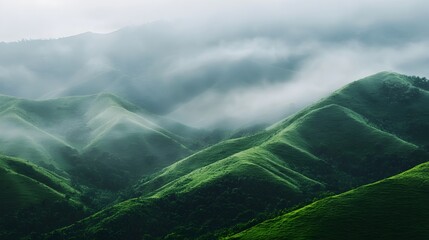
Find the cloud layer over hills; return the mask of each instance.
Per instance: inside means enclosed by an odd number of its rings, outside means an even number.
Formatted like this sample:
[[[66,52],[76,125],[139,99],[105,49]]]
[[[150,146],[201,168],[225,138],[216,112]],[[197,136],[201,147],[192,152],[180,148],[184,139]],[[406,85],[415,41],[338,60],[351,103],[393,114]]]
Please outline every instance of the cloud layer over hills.
[[[3,18],[9,17],[9,26],[2,21],[1,28],[6,30],[0,40],[12,39],[25,29],[31,35],[27,38],[54,36],[83,31],[85,26],[91,30],[108,30],[127,25],[137,25],[149,21],[162,20],[138,26],[124,28],[109,34],[98,34],[88,33],[57,40],[22,41],[15,43],[0,43],[0,93],[30,98],[50,98],[59,96],[91,94],[105,91],[121,95],[153,112],[160,113],[193,126],[202,127],[225,126],[237,127],[258,122],[273,122],[316,100],[348,82],[379,71],[388,70],[401,72],[407,74],[429,76],[429,71],[426,66],[429,61],[429,30],[424,26],[429,18],[425,10],[429,8],[428,1],[323,1],[269,1],[230,1],[223,3],[212,1],[186,1],[180,5],[171,1],[160,1],[154,4],[147,1],[125,1],[121,7],[113,3],[104,4],[104,8],[98,8],[101,3],[96,1],[86,4],[78,4],[65,1],[46,1],[6,3],[0,12]],[[19,15],[28,14],[35,23],[46,24],[48,29],[27,29],[20,24],[19,17],[8,15],[5,11],[24,10]],[[79,16],[77,23],[56,15],[68,8],[69,15]],[[23,5],[41,10],[38,14],[46,13],[44,18],[25,10]],[[49,29],[53,32],[43,35]]]

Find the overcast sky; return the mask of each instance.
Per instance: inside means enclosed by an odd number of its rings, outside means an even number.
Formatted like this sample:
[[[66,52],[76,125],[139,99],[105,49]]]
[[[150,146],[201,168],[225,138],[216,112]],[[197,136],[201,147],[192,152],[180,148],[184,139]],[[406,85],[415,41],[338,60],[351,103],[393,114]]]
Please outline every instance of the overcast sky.
[[[419,20],[426,24],[429,2],[424,0],[362,0],[358,1],[346,0],[326,0],[322,1],[314,0],[232,0],[225,1],[213,0],[122,0],[118,1],[106,0],[0,0],[0,41],[14,41],[22,39],[55,38],[89,31],[98,32],[109,32],[130,25],[137,25],[159,20],[167,20],[171,21],[187,19],[198,22],[211,21],[215,19],[221,22],[228,21],[235,23],[240,22],[278,21],[297,26],[306,26],[311,25],[323,28],[333,27],[347,23],[364,28],[379,22],[413,22]]]
[[[425,0],[257,0],[124,0],[118,1],[96,0],[0,0],[0,42],[18,41],[24,39],[49,39],[73,35],[85,32],[107,33],[129,26],[146,26],[96,38],[88,36],[77,44],[72,41],[51,41],[30,45],[0,44],[0,93],[33,98],[51,96],[90,93],[100,91],[111,91],[139,103],[153,111],[166,114],[170,117],[196,127],[225,125],[229,122],[233,126],[256,122],[273,122],[327,95],[336,89],[352,81],[380,71],[394,71],[411,75],[429,76],[429,13],[429,1]]]

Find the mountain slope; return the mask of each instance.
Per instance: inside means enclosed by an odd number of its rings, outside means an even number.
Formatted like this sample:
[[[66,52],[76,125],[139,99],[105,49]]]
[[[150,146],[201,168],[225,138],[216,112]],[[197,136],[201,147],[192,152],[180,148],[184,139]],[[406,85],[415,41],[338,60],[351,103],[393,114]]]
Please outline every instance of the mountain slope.
[[[280,154],[292,154],[288,151],[299,152],[306,156],[302,158],[325,160],[353,157],[353,153],[347,154],[342,147],[352,150],[358,153],[354,158],[363,158],[377,152],[381,153],[394,154],[387,151],[385,141],[389,139],[407,147],[411,150],[417,147],[424,149],[428,143],[428,138],[423,133],[429,129],[429,93],[425,90],[412,85],[413,81],[409,77],[393,73],[383,72],[350,84],[310,107],[254,136],[226,141],[197,153],[161,171],[140,186],[140,193],[145,194],[149,192],[146,188],[150,189],[167,183],[194,170],[230,156],[236,153],[262,144],[274,150],[278,150]],[[417,91],[415,98],[409,101],[400,101],[407,92]],[[398,91],[385,92],[385,88],[394,88],[399,85]],[[355,140],[360,141],[363,145],[355,149]],[[366,151],[372,149],[372,153],[359,152],[360,147]],[[288,161],[294,161],[294,157],[288,157]],[[357,133],[359,138],[351,139]],[[394,150],[396,146],[387,148]],[[331,148],[331,152],[325,152]],[[324,138],[316,141],[320,137]]]
[[[429,94],[422,88],[416,87],[412,78],[392,73],[380,73],[365,79],[355,82],[336,92],[329,97],[256,135],[225,141],[196,153],[144,179],[134,187],[134,196],[140,196],[102,211],[69,227],[56,231],[51,235],[52,239],[80,239],[84,236],[91,239],[116,239],[120,238],[133,239],[147,238],[176,239],[196,238],[211,239],[219,235],[222,230],[263,216],[285,208],[289,208],[329,192],[340,192],[397,174],[429,159],[425,145],[429,139],[421,136],[420,131],[429,129]],[[408,128],[410,120],[421,130],[416,132]]]
[[[43,199],[54,198],[64,198],[65,194],[69,196],[78,195],[78,192],[71,187],[67,179],[47,171],[28,162],[19,159],[1,156],[0,159],[0,165],[3,179],[1,182],[4,190],[2,193],[2,212],[13,209],[17,209],[28,206],[36,202],[41,203]],[[9,202],[6,205],[5,202]]]
[[[80,192],[71,187],[69,180],[66,179],[26,161],[10,157],[0,156],[0,187],[2,190],[0,194],[0,237],[6,239],[16,239],[24,234],[28,234],[32,232],[39,233],[45,232],[61,226],[69,224],[84,216],[82,204],[78,201]]]
[[[429,94],[427,86],[429,83],[426,78],[411,77],[395,73],[387,72],[382,72],[352,83],[335,92],[328,97],[302,111],[294,116],[287,119],[277,124],[277,126],[280,130],[305,114],[309,111],[331,104],[337,104],[347,108],[363,116],[367,119],[374,125],[382,130],[392,133],[405,140],[418,143],[420,145],[427,145],[429,140],[424,136],[423,132],[428,129],[428,122],[423,120],[429,119],[427,101],[429,101]],[[414,118],[417,114],[420,118]]]
[[[425,163],[400,174],[373,184],[367,185],[339,195],[320,200],[303,208],[265,222],[232,237],[229,239],[427,239],[429,236],[428,223],[429,206],[426,204],[429,200],[429,164]]]
[[[0,139],[0,150],[3,154],[28,159],[33,159],[46,165],[51,165],[59,169],[70,169],[69,163],[65,159],[67,154],[71,155],[77,153],[75,149],[65,142],[57,137],[35,126],[21,117],[19,113],[15,113],[9,110],[0,114],[0,129],[2,129],[2,133]],[[23,146],[27,146],[24,149]]]
[[[78,97],[72,97],[40,101],[35,101],[2,96],[0,107],[0,128],[3,132],[0,136],[0,152],[8,155],[29,159],[35,163],[52,170],[66,174],[71,174],[83,181],[101,188],[118,189],[125,186],[130,182],[144,175],[150,174],[191,153],[208,142],[197,141],[207,134],[152,114],[132,104],[113,95],[102,94]]]

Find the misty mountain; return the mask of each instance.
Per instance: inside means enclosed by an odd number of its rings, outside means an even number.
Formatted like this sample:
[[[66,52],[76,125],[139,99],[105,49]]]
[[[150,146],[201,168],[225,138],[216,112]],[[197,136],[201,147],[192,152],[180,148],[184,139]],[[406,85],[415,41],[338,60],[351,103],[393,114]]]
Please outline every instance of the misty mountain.
[[[223,134],[211,136],[212,132],[194,129],[164,118],[155,115],[112,94],[102,94],[63,98],[41,101],[29,100],[0,95],[1,102],[0,109],[0,128],[2,133],[0,137],[0,152],[5,155],[23,158],[41,166],[65,175],[71,175],[89,184],[104,188],[117,188],[126,185],[129,181],[154,172],[190,154],[194,151],[223,137]]]
[[[209,35],[196,38],[180,27],[162,21],[137,27],[130,27],[108,34],[85,33],[76,36],[53,40],[39,40],[10,43],[0,43],[0,87],[1,93],[20,97],[40,99],[65,96],[96,94],[100,92],[111,92],[127,99],[152,112],[160,114],[168,113],[196,99],[212,102],[205,106],[215,105],[215,99],[206,99],[214,93],[233,93],[241,89],[285,81],[292,73],[288,69],[298,65],[302,56],[294,56],[286,58],[276,57],[272,50],[265,52],[270,43],[263,40],[250,40],[242,47],[240,35],[219,39]],[[262,49],[250,50],[256,45]],[[32,85],[31,89],[22,87]],[[183,115],[188,111],[182,110]],[[210,124],[217,122],[212,120]]]
[[[429,79],[429,61],[428,0],[394,1],[286,0],[226,1],[175,0],[69,1],[43,0],[39,1],[1,1],[0,6],[0,239],[33,240],[143,240],[288,239],[428,239],[429,189]]]
[[[429,104],[428,81],[423,78],[413,77],[387,72],[383,72],[352,83],[313,105],[255,135],[224,141],[185,158],[142,180],[134,188],[133,193],[135,197],[103,210],[68,227],[56,230],[48,235],[47,239],[142,239],[212,239],[241,230],[246,226],[251,226],[279,211],[310,202],[315,198],[328,194],[341,192],[400,173],[428,160],[428,148],[429,139],[426,133],[429,128],[428,109]]]
[[[225,24],[220,28],[219,23],[210,21],[198,23],[186,21],[169,22],[161,21],[133,27],[128,27],[106,34],[86,33],[66,38],[47,40],[30,40],[8,43],[0,43],[0,93],[32,99],[44,99],[78,95],[96,94],[102,91],[111,92],[157,114],[168,114],[168,117],[194,127],[228,127],[233,128],[262,123],[272,123],[286,117],[353,80],[381,70],[390,69],[407,73],[428,74],[423,63],[428,62],[426,55],[422,55],[428,48],[426,33],[419,34],[406,32],[407,38],[395,41],[400,33],[393,22],[381,22],[366,29],[349,22],[361,35],[340,24],[324,31],[313,29],[305,31],[296,25],[290,26],[280,21],[249,21]],[[335,71],[332,66],[338,66],[343,71]]]

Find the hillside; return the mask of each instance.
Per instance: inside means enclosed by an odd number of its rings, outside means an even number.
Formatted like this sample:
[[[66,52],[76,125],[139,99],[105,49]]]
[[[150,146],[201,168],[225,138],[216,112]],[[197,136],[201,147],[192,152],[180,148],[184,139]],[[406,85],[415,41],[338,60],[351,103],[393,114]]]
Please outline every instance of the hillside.
[[[110,94],[99,94],[79,97],[72,97],[40,101],[36,101],[3,96],[0,106],[0,128],[3,132],[0,136],[0,152],[7,155],[28,159],[39,165],[62,174],[72,175],[84,183],[107,189],[120,189],[141,176],[150,174],[190,154],[196,149],[200,148],[211,141],[208,137],[206,141],[198,141],[209,134],[205,132],[185,126],[152,114],[128,102]]]
[[[305,207],[276,218],[269,220],[241,233],[235,235],[228,239],[333,239],[429,239],[428,223],[429,206],[426,204],[429,200],[429,164],[425,163],[410,170],[390,178],[368,185],[361,187],[339,195],[320,200]]]
[[[426,150],[429,139],[423,134],[429,127],[429,119],[428,110],[429,94],[427,90],[413,85],[413,80],[408,77],[393,73],[383,72],[355,82],[335,92],[330,96],[294,115],[268,128],[267,130],[253,136],[225,141],[197,153],[164,169],[139,186],[141,194],[147,194],[153,188],[157,188],[169,182],[194,170],[253,147],[260,146],[291,162],[297,167],[305,161],[322,160],[315,162],[322,165],[327,162],[334,162],[338,165],[342,159],[352,158],[362,160],[381,153],[396,158],[394,152],[397,146],[412,149]],[[417,92],[416,98],[406,101],[401,100],[409,92]],[[386,144],[386,141],[391,141],[393,145]],[[387,87],[395,90],[386,91]]]
[[[0,238],[5,239],[15,239],[26,233],[42,233],[71,223],[84,216],[84,210],[82,205],[79,201],[80,192],[71,187],[70,181],[64,178],[26,161],[10,157],[0,156],[0,189],[2,189],[0,196]]]
[[[51,233],[50,239],[80,239],[84,237],[92,239],[139,239],[143,238],[180,239],[192,238],[211,239],[221,235],[225,229],[251,221],[255,223],[268,214],[304,203],[330,192],[338,193],[400,173],[428,160],[427,145],[429,138],[421,133],[429,130],[429,95],[418,78],[383,72],[355,82],[337,91],[327,98],[253,136],[227,140],[189,156],[144,179],[134,187],[134,198],[104,210],[71,226]]]

